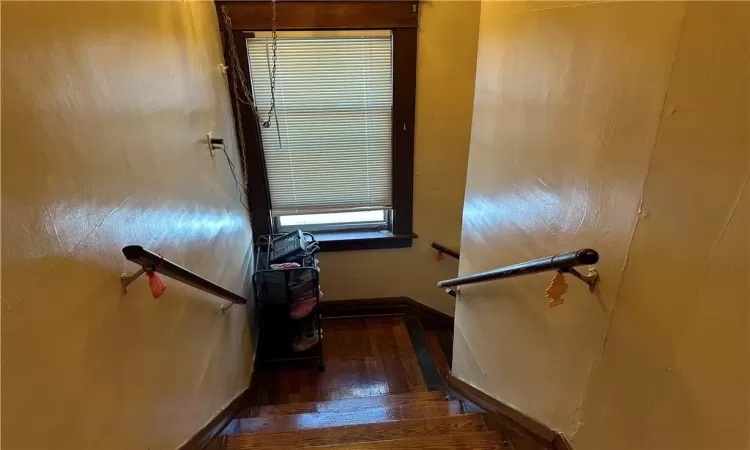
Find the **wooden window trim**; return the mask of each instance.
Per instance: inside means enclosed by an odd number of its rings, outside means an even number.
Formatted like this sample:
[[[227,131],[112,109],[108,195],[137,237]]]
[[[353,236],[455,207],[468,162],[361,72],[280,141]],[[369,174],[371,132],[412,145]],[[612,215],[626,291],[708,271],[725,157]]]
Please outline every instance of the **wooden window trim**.
[[[392,168],[393,234],[402,236],[412,234],[413,228],[413,199],[414,143],[416,75],[417,41],[417,29],[413,28],[393,29],[393,103],[392,126]]]
[[[393,220],[391,233],[325,233],[321,238],[321,251],[336,251],[410,247],[415,236],[413,232],[414,133],[416,82],[417,37],[416,18],[418,14],[411,6],[417,2],[385,1],[318,1],[312,2],[279,0],[277,4],[277,30],[283,31],[304,29],[308,30],[331,29],[390,29],[393,34],[393,97],[392,130],[392,180]],[[246,147],[242,166],[247,169],[248,191],[254,236],[272,233],[271,203],[259,124],[251,107],[236,100],[232,87],[234,80],[228,50],[226,30],[221,29],[226,65],[230,67],[227,74],[234,113],[237,118],[237,103],[243,123],[235,122],[238,137],[245,134]],[[270,29],[270,2],[239,1],[216,3],[221,28],[223,24],[221,6],[227,5],[232,23],[234,41],[238,50],[241,69],[246,80],[250,80],[248,61],[244,41],[252,32]],[[413,17],[412,25],[406,26],[403,16],[406,9]],[[295,13],[289,12],[288,7],[302,8]],[[372,14],[358,18],[364,11]],[[371,13],[377,8],[378,14]]]
[[[418,24],[418,1],[381,0],[377,1],[333,1],[277,0],[277,30],[361,29],[379,29],[416,28]],[[267,31],[271,29],[272,10],[269,0],[260,1],[216,1],[217,9],[221,18],[220,6],[227,6],[232,22],[232,28],[236,30],[255,31]],[[219,19],[220,29],[224,27],[223,21]]]

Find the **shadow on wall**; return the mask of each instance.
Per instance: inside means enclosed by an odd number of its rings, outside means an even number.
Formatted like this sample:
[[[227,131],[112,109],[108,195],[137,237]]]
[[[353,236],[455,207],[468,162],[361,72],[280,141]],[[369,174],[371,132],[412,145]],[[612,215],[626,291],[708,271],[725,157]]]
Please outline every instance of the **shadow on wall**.
[[[2,64],[3,147],[2,164],[2,391],[2,447],[33,450],[52,448],[106,448],[114,450],[177,448],[249,385],[253,348],[246,310],[234,306],[223,316],[219,310],[224,301],[170,279],[164,296],[152,299],[145,278],[134,283],[125,297],[120,294],[119,274],[138,270],[123,258],[121,247],[132,244],[147,247],[228,289],[239,292],[248,281],[252,237],[247,213],[238,203],[235,187],[224,157],[210,158],[205,143],[199,143],[208,131],[235,143],[226,81],[217,66],[223,60],[215,10],[210,2],[15,2],[2,4],[2,60],[25,64]],[[237,162],[237,148],[228,148],[230,156]]]
[[[227,365],[226,358],[236,359],[236,376],[246,380],[252,366],[252,354],[242,352],[250,338],[247,323],[251,307],[235,306],[224,315],[219,310],[224,301],[168,278],[166,292],[158,299],[152,298],[145,275],[131,284],[126,295],[121,292],[120,273],[102,265],[69,257],[44,259],[12,267],[16,273],[35,270],[37,266],[51,267],[38,282],[27,285],[25,299],[11,307],[4,303],[2,317],[3,405],[14,405],[4,411],[3,441],[8,445],[29,440],[27,436],[13,433],[37,413],[40,403],[56,419],[54,427],[41,427],[39,434],[64,431],[57,439],[62,448],[94,446],[97,439],[127,432],[126,428],[133,426],[141,429],[130,442],[131,448],[159,448],[173,444],[179,437],[163,435],[159,422],[194,415],[192,406],[196,400],[217,398],[212,380],[218,376],[216,368]],[[182,426],[181,436],[190,436],[204,417],[195,417],[192,426]],[[148,435],[164,437],[164,442],[140,441],[138,436]],[[102,403],[119,405],[116,409],[101,408]],[[225,401],[219,398],[213,409],[218,410]],[[137,421],[130,416],[134,410],[140,411]]]

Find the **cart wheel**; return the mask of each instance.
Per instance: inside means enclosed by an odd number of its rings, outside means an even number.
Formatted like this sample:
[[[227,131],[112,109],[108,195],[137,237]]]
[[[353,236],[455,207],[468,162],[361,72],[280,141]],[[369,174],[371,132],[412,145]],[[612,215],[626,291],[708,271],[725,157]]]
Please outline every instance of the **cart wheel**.
[[[318,368],[318,372],[324,372],[325,370],[325,364],[323,363],[319,363]]]

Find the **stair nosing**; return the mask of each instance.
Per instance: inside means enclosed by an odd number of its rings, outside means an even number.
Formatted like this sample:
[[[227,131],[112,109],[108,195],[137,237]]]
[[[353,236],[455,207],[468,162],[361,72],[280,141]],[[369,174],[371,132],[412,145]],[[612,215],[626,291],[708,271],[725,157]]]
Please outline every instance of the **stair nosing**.
[[[442,392],[434,391],[400,394],[385,396],[381,396],[359,397],[347,399],[339,399],[315,402],[305,402],[285,404],[269,405],[258,405],[256,413],[253,417],[289,415],[311,413],[326,413],[341,412],[371,408],[394,406],[416,403],[427,402],[435,402],[444,401]],[[374,402],[379,400],[387,402],[380,405],[364,406],[356,404],[361,403]],[[282,410],[291,407],[298,407],[299,411],[295,412],[273,411],[276,409]],[[332,409],[320,408],[320,406],[330,405]],[[426,397],[418,399],[417,394]],[[351,404],[351,407],[346,407],[347,404]],[[387,403],[390,398],[391,404]],[[402,399],[402,403],[397,401]],[[337,409],[337,405],[342,407]],[[305,410],[306,407],[310,409]]]
[[[366,440],[358,440],[332,444],[314,445],[310,445],[299,443],[291,443],[287,445],[276,443],[268,445],[263,445],[263,443],[243,442],[240,441],[242,435],[234,435],[238,437],[233,441],[229,440],[225,441],[225,447],[221,448],[228,450],[243,450],[253,448],[271,448],[279,450],[290,450],[300,448],[317,448],[325,449],[326,448],[348,448],[353,446],[382,445],[387,445],[383,443],[394,443],[419,440],[420,442],[450,439],[477,437],[483,440],[487,440],[502,448],[505,447],[504,441],[502,433],[495,430],[486,429],[482,430],[472,430],[448,432],[438,436],[430,435],[415,435],[407,437]]]
[[[406,441],[411,441],[419,439],[421,445],[426,440],[443,440],[447,437],[450,438],[454,438],[462,436],[473,436],[483,440],[487,440],[500,447],[504,446],[502,439],[502,435],[496,431],[492,430],[485,431],[477,431],[462,433],[458,433],[451,435],[432,436],[427,438],[423,437],[414,437],[399,439],[392,439],[359,443],[345,444],[340,444],[308,447],[308,448],[333,449],[344,449],[359,445],[369,445],[381,443],[390,443],[395,444]]]
[[[463,415],[466,413],[463,403],[459,400],[450,400],[448,401],[433,402],[431,401],[410,403],[402,405],[390,406],[385,406],[370,408],[364,408],[354,411],[314,412],[295,414],[265,415],[242,418],[238,418],[238,433],[254,433],[267,432],[262,429],[250,431],[241,431],[244,423],[260,422],[256,426],[263,427],[263,422],[267,421],[270,425],[274,419],[284,419],[291,422],[296,420],[299,423],[304,422],[302,417],[294,417],[306,415],[310,417],[324,415],[330,416],[330,422],[335,422],[335,417],[352,416],[352,420],[356,420],[356,416],[366,416],[367,411],[373,413],[373,410],[389,410],[417,408],[418,406],[435,405],[445,405],[445,411],[433,411],[422,417],[413,417],[417,418],[444,417]],[[322,428],[329,428],[342,426],[357,425],[372,423],[391,422],[411,419],[410,417],[398,419],[390,416],[385,416],[385,418],[377,421],[370,422],[331,424],[319,426],[312,425],[302,428],[273,430],[268,432],[281,432]],[[424,411],[419,409],[415,411]],[[273,428],[272,424],[269,428]]]
[[[384,424],[393,425],[393,424],[406,422],[408,424],[412,424],[420,422],[429,422],[443,420],[448,420],[456,418],[476,420],[481,426],[486,428],[484,431],[490,430],[482,413],[464,413],[452,415],[429,417],[422,418],[404,419],[393,421],[359,424],[335,426],[331,427],[327,427],[324,429],[329,429],[333,428],[340,429],[366,427],[373,425]],[[262,431],[251,433],[236,433],[225,436],[230,439],[235,439],[241,437],[248,437],[250,436],[259,438],[280,437],[301,433],[312,432],[316,432],[324,428],[308,428],[310,429],[282,431],[269,431],[271,432]]]

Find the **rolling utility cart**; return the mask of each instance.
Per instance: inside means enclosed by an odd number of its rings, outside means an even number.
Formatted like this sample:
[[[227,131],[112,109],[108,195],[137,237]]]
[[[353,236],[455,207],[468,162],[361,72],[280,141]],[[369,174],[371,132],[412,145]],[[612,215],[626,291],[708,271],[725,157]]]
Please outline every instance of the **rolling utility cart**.
[[[253,277],[256,311],[260,332],[256,356],[261,364],[302,360],[317,360],[319,372],[325,369],[322,351],[322,334],[320,309],[319,268],[315,254],[318,248],[317,242],[312,234],[298,231],[288,234],[275,234],[261,236],[256,242],[255,270]]]

